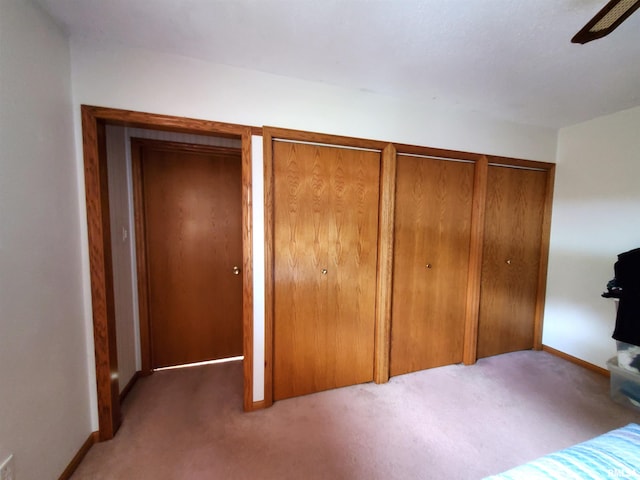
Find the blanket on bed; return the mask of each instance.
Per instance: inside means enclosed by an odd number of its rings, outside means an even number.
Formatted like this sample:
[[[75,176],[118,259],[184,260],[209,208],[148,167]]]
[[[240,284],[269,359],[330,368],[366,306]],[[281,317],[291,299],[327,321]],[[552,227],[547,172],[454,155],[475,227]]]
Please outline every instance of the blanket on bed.
[[[612,431],[587,441],[545,456],[497,475],[486,478],[497,480],[530,480],[543,479],[582,480],[586,479],[603,480],[617,479],[632,480],[640,480],[640,425],[630,424],[624,427]]]

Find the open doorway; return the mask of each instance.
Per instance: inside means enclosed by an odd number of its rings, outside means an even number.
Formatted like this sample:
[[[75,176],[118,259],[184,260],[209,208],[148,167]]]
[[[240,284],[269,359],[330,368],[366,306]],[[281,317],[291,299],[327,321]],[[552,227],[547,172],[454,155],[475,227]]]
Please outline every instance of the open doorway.
[[[88,106],[82,106],[82,121],[86,199],[95,351],[99,430],[99,440],[107,440],[113,437],[121,422],[120,409],[113,277],[112,272],[112,262],[106,144],[106,125],[115,125],[232,138],[240,141],[241,153],[242,265],[242,327],[244,398],[244,409],[249,410],[254,409],[252,384],[253,306],[251,197],[251,136],[255,131],[251,127],[200,120]]]
[[[242,357],[242,252],[241,155],[240,140],[233,146],[221,146],[218,137],[211,137],[212,142],[187,143],[181,134],[165,135],[163,140],[140,137],[148,130],[136,130],[128,135],[131,154],[136,240],[137,272],[140,310],[141,371],[143,375],[157,369],[231,358]]]

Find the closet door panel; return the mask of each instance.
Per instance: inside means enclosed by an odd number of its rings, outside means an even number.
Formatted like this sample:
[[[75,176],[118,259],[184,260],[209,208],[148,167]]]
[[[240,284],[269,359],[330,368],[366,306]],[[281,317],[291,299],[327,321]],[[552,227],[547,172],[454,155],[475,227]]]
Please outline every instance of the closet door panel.
[[[380,153],[367,151],[332,148],[331,152],[330,197],[328,208],[329,239],[327,247],[328,259],[326,279],[330,289],[328,293],[328,316],[340,323],[331,333],[335,334],[335,387],[373,381],[374,335],[376,296],[379,191],[380,185]]]
[[[547,172],[543,171],[491,166],[488,173],[482,270],[478,340],[478,358],[509,352],[533,348],[535,315],[541,247],[543,218],[546,192]]]
[[[396,375],[462,361],[467,277],[468,271],[474,168],[474,164],[399,155],[397,165],[391,340],[390,375]]]
[[[274,148],[274,317],[274,400],[280,399],[373,380],[373,356],[380,154],[372,152],[296,143],[274,142]]]
[[[327,258],[324,246],[329,238],[323,205],[327,205],[326,166],[316,158],[300,159],[295,144],[274,143],[274,176],[277,182],[274,191],[274,241],[275,261],[274,270],[276,290],[275,301],[274,350],[274,381],[274,398],[284,398],[291,396],[290,391],[296,389],[307,389],[305,382],[313,378],[295,378],[296,371],[312,371],[317,350],[323,350],[326,346],[319,341],[326,335],[317,336],[316,332],[326,327],[327,307],[327,287],[325,279],[318,274],[326,263]],[[316,337],[319,343],[314,345]],[[287,385],[287,378],[292,381]]]

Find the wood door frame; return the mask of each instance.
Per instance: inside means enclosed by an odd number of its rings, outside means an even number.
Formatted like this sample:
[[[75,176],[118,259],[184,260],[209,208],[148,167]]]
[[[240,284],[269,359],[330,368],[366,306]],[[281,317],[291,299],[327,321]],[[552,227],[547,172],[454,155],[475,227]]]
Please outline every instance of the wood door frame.
[[[256,127],[94,106],[81,105],[82,133],[87,223],[96,377],[99,430],[99,441],[112,439],[121,423],[117,358],[110,229],[109,200],[107,177],[106,124],[237,138],[241,140],[242,160],[242,210],[243,278],[243,348],[244,352],[243,371],[243,404],[246,411],[261,407],[253,403],[253,316],[252,185],[251,145],[252,135],[262,135],[262,130]]]
[[[139,147],[149,146],[155,149],[161,149],[173,152],[178,152],[228,155],[230,153],[241,158],[242,152],[240,148],[216,146],[201,144],[184,143],[180,142],[156,139],[138,138],[131,137],[131,151],[134,216],[136,239],[136,251],[137,283],[139,310],[139,322],[141,361],[141,375],[150,375],[153,370],[153,358],[151,344],[151,320],[149,304],[148,265],[146,243],[146,230],[144,216],[144,203],[141,154]]]

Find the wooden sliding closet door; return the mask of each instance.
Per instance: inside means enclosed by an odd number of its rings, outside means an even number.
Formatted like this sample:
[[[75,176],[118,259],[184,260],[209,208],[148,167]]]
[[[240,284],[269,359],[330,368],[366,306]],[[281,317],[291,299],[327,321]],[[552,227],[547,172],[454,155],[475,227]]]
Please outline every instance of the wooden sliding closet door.
[[[547,179],[548,172],[544,171],[491,165],[488,172],[483,252],[477,354],[479,358],[513,351],[531,349],[534,345],[534,329]]]
[[[464,332],[465,304],[468,271],[474,171],[473,163],[398,155],[397,162],[391,340],[390,375],[396,375],[462,361]]]
[[[373,380],[375,299],[376,288],[379,185],[380,181],[380,154],[376,152],[298,143],[275,141],[273,145],[274,195],[274,256],[273,395],[276,400]]]

